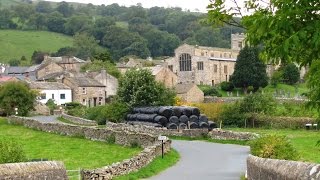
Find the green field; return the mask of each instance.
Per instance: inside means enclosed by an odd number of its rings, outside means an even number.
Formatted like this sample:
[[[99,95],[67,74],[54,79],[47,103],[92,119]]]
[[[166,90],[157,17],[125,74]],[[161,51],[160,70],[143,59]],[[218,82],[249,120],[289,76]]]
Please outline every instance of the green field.
[[[284,130],[262,129],[252,129],[248,128],[246,129],[242,129],[236,128],[238,129],[231,129],[235,131],[253,132],[257,133],[261,135],[271,134],[284,135],[288,137],[288,138],[299,153],[301,161],[305,161],[317,163],[320,163],[320,146],[315,145],[318,143],[316,142],[320,140],[320,131],[295,130],[284,129]]]
[[[54,52],[63,47],[72,46],[72,37],[67,36],[56,33],[44,31],[29,31],[7,30],[0,30],[0,62],[7,62],[11,59],[19,59],[23,56],[30,60],[33,52],[37,50],[43,51],[51,53]]]
[[[58,135],[30,129],[22,126],[14,125],[9,125],[2,117],[0,120],[0,138],[12,139],[21,144],[25,152],[28,159],[43,159],[63,161],[68,170],[75,170],[81,168],[96,168],[100,167],[129,158],[140,152],[141,148],[130,148],[112,144],[108,144],[104,142],[91,141],[86,139]]]

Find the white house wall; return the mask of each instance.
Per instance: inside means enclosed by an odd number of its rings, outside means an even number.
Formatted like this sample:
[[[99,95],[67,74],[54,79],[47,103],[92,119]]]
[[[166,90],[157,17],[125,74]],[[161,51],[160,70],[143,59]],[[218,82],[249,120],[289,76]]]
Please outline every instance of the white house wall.
[[[40,102],[45,104],[49,99],[52,99],[52,95],[54,95],[54,102],[58,105],[64,104],[67,103],[72,102],[72,96],[70,88],[69,90],[42,90],[41,89],[40,94],[46,94],[46,98],[44,99],[37,100],[40,101]],[[60,95],[63,94],[65,94],[65,99],[60,99]]]

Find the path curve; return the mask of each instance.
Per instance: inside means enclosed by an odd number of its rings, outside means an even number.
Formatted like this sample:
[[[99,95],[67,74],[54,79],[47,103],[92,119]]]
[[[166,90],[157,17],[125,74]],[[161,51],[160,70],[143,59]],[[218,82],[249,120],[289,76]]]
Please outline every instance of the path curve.
[[[29,118],[31,118],[38,121],[42,123],[62,123],[61,121],[57,120],[58,116],[56,115],[52,115],[50,116],[33,116]]]
[[[249,147],[245,146],[225,144],[221,144],[199,141],[189,141],[173,140],[172,147],[178,151],[181,157],[180,161],[174,166],[155,176],[150,178],[150,180],[239,180],[241,176],[245,173],[246,169],[246,159],[249,153]]]

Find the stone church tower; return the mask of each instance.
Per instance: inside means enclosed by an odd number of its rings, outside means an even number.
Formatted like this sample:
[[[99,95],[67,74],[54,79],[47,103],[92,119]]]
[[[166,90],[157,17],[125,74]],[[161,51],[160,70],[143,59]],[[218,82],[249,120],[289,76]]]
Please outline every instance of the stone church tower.
[[[231,48],[232,50],[236,50],[240,51],[245,45],[245,34],[241,33],[242,34],[235,33],[237,34],[231,34]]]

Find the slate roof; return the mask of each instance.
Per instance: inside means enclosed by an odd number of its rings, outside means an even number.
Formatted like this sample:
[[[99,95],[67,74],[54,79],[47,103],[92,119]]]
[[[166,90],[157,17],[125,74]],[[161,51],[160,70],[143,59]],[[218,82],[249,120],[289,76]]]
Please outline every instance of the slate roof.
[[[65,85],[65,84],[57,82],[32,82],[30,83],[29,84],[30,88],[33,89],[50,90],[56,90],[69,89],[71,88]]]
[[[7,67],[5,70],[5,73],[8,74],[22,74],[26,72],[26,70],[30,67],[22,66],[9,66],[11,67]]]
[[[182,94],[186,93],[192,88],[197,85],[193,84],[178,84],[175,86],[175,90],[177,94]]]
[[[71,57],[63,56],[61,57],[47,57],[47,59],[59,64],[63,64],[76,63],[84,63],[88,61],[86,61],[76,57]]]
[[[58,72],[52,73],[45,75],[38,79],[40,80],[44,80],[53,79],[62,75],[64,75],[68,73],[66,72],[62,71],[64,72]]]
[[[86,77],[72,77],[67,79],[69,79],[69,80],[75,84],[80,87],[104,87],[106,86],[97,81],[93,79]]]

